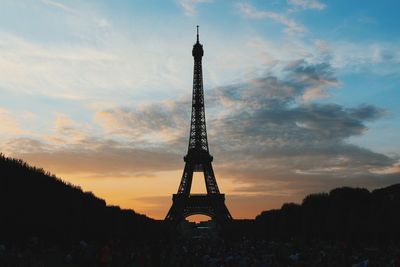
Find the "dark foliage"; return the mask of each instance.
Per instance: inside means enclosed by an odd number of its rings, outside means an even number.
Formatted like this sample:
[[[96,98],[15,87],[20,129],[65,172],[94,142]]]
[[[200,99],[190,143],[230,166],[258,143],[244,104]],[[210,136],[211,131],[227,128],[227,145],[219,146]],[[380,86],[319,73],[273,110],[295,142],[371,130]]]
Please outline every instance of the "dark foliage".
[[[306,196],[301,205],[292,203],[283,205],[281,209],[277,210],[264,211],[256,217],[257,231],[260,231],[264,237],[286,239],[299,238],[309,240],[315,239],[378,242],[400,241],[400,184],[396,184],[385,188],[375,190],[371,192],[366,189],[345,187],[333,189],[329,194],[325,193],[313,194]]]
[[[161,239],[166,236],[168,226],[164,225],[162,221],[157,221],[130,210],[123,210],[116,206],[107,206],[104,200],[96,197],[90,192],[84,192],[78,187],[68,183],[39,168],[33,167],[18,159],[8,158],[0,153],[0,240],[22,240],[34,236],[47,240],[66,242],[75,242],[82,239],[102,242],[110,239],[146,241]],[[366,189],[345,187],[335,189],[327,193],[312,194],[307,196],[301,204],[287,203],[277,210],[264,211],[253,220],[237,220],[224,227],[226,236],[233,238],[237,236],[246,236],[256,238],[268,238],[287,240],[295,239],[310,240],[334,240],[387,242],[400,240],[400,184],[368,192]]]
[[[90,192],[84,192],[78,187],[66,182],[47,172],[42,169],[30,166],[25,162],[19,159],[9,158],[0,153],[0,239],[7,240],[16,240],[34,236],[49,240],[66,242],[83,239],[103,241],[112,238],[141,240],[141,239],[154,237],[158,234],[156,229],[161,230],[160,223],[145,216],[130,210],[123,210],[116,206],[107,206],[105,201],[95,196]]]

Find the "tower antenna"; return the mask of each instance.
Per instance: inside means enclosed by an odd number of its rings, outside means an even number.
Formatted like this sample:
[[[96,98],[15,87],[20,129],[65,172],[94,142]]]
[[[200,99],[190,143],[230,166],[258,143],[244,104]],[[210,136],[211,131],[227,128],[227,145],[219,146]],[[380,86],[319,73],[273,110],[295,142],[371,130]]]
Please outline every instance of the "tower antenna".
[[[199,43],[199,25],[197,25],[197,43]]]

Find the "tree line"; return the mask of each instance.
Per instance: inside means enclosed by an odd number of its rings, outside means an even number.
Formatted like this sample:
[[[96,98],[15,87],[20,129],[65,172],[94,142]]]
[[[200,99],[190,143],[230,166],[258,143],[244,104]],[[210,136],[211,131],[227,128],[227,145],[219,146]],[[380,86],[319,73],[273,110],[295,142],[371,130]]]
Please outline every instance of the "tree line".
[[[0,153],[0,240],[17,240],[32,236],[38,236],[51,240],[63,242],[81,239],[99,241],[116,238],[130,240],[158,240],[168,236],[169,226],[160,221],[155,220],[131,210],[125,210],[115,206],[107,206],[105,201],[97,197],[92,192],[85,192],[79,187],[71,184],[40,168],[34,167],[19,159],[10,158]],[[233,237],[246,236],[267,239],[291,240],[295,239],[310,240],[318,239],[322,240],[369,241],[377,242],[400,241],[400,183],[387,187],[370,191],[366,189],[345,187],[333,189],[328,193],[317,193],[306,196],[301,204],[286,203],[280,209],[264,211],[253,220],[236,220],[224,227],[225,236]]]
[[[15,240],[32,236],[37,236],[49,239],[58,239],[63,242],[70,240],[72,241],[81,239],[92,240],[116,238],[122,238],[139,240],[143,239],[156,238],[158,230],[162,230],[159,222],[134,211],[121,209],[117,206],[107,206],[105,201],[97,197],[92,192],[85,192],[79,187],[71,184],[40,168],[34,167],[19,159],[10,158],[0,153],[0,239],[7,240]]]
[[[305,197],[301,204],[289,203],[284,204],[280,209],[275,210],[265,211],[256,217],[257,232],[264,237],[283,239],[287,240],[295,238],[310,240],[318,239],[321,240],[349,241],[381,242],[386,243],[391,241],[400,242],[400,184],[396,184],[388,187],[369,191],[363,188],[355,188],[345,187],[333,189],[328,193],[322,193],[312,194]]]

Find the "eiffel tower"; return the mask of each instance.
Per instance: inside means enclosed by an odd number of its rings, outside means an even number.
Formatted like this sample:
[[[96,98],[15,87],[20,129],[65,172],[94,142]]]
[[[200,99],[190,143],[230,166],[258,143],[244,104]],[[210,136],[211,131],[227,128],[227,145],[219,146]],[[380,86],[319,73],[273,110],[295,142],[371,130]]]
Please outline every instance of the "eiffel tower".
[[[193,45],[192,55],[194,59],[193,91],[191,121],[189,142],[187,155],[184,157],[185,165],[181,181],[178,189],[177,194],[173,194],[173,204],[164,220],[178,223],[190,215],[199,214],[208,215],[218,223],[222,224],[233,219],[225,204],[225,195],[220,193],[211,163],[213,159],[209,152],[206,128],[203,85],[202,68],[202,57],[204,53],[202,45],[199,41],[199,26],[197,26],[197,42]],[[193,172],[203,172],[206,186],[207,194],[190,194],[193,176]]]

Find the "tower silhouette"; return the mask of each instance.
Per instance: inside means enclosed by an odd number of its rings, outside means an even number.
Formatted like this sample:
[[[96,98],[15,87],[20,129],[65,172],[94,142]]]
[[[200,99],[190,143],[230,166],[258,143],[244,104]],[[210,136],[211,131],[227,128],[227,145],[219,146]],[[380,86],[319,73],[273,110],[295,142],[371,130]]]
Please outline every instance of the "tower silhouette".
[[[193,47],[192,54],[194,60],[193,88],[191,122],[189,142],[187,155],[184,157],[185,165],[182,177],[177,194],[173,194],[173,203],[165,219],[166,221],[178,222],[191,215],[198,214],[204,214],[209,216],[221,224],[232,219],[232,218],[225,204],[225,195],[220,193],[211,163],[213,159],[209,152],[207,137],[205,114],[202,67],[202,58],[204,54],[203,46],[199,41],[199,26],[197,26],[197,41]],[[206,186],[207,194],[190,194],[193,176],[193,172],[203,172]]]

